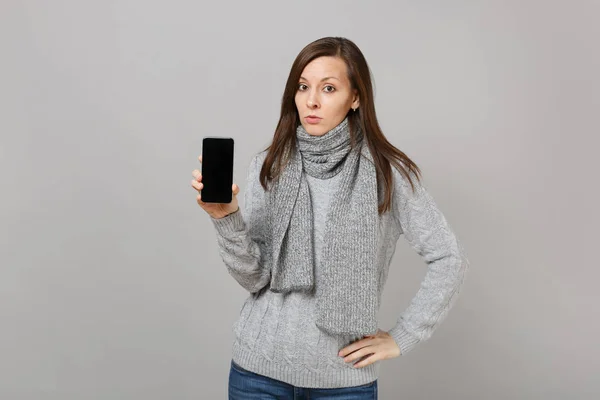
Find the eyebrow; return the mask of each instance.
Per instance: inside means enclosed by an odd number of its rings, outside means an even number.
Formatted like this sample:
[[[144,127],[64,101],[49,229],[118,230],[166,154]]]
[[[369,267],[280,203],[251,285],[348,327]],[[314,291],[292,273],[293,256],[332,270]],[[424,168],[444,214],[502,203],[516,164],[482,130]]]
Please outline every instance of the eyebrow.
[[[321,83],[322,82],[329,79],[335,79],[340,80],[336,77],[330,76],[326,77],[325,77],[321,79]],[[301,76],[300,79],[302,79],[307,81],[309,80]]]

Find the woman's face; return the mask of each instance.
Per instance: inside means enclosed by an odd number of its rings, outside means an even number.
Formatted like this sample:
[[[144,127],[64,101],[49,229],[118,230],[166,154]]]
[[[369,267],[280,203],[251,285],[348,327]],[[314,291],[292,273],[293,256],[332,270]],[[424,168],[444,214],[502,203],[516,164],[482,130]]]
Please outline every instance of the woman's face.
[[[351,89],[347,74],[347,66],[341,58],[325,56],[313,60],[303,69],[295,97],[295,101],[301,123],[308,134],[315,136],[322,136],[343,121],[350,109],[359,107],[359,101],[356,92]]]

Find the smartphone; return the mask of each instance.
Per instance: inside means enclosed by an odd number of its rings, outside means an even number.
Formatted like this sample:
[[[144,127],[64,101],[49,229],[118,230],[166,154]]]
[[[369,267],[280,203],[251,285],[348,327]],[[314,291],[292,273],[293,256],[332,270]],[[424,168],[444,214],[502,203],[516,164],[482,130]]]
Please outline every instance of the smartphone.
[[[203,202],[212,203],[231,203],[232,199],[232,193],[234,162],[234,139],[229,137],[213,137],[203,137],[202,148],[202,179],[203,187],[201,190],[201,198]]]

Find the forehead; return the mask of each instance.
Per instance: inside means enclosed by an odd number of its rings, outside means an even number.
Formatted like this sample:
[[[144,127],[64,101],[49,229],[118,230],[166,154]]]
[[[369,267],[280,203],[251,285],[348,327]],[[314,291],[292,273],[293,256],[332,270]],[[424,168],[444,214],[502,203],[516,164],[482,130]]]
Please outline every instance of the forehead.
[[[319,80],[325,77],[335,77],[342,81],[347,81],[347,67],[345,63],[341,58],[337,57],[323,56],[325,57],[320,57],[313,60],[308,64],[306,66],[302,72],[301,76],[306,79],[313,80],[311,79]]]

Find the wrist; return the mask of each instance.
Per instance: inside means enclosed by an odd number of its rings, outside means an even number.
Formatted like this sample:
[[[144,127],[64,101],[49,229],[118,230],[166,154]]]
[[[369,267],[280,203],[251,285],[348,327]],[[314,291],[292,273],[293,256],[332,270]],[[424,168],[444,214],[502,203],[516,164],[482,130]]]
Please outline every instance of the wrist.
[[[236,210],[222,216],[218,217],[212,217],[215,219],[219,219],[227,217],[238,212],[240,208],[239,209],[239,205],[238,208]]]
[[[220,234],[225,235],[235,232],[243,231],[245,228],[245,223],[242,217],[240,207],[237,210],[220,218],[211,218],[212,221],[217,230]]]

